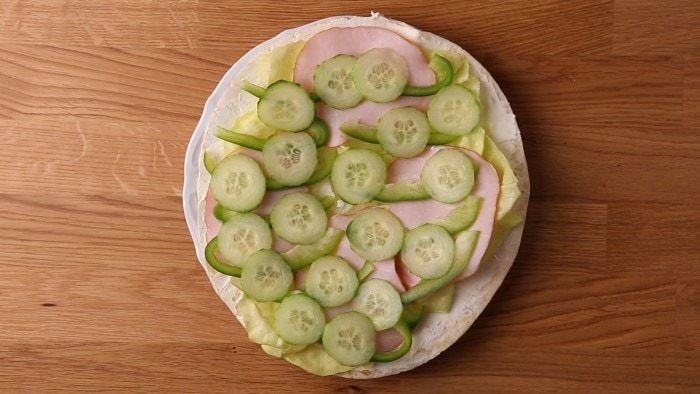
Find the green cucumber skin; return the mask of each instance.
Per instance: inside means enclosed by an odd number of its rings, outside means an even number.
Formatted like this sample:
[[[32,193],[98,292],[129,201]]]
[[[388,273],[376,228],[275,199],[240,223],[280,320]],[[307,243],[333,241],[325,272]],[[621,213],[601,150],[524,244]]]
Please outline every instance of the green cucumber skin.
[[[208,263],[212,268],[221,273],[231,276],[240,277],[242,272],[242,267],[232,266],[232,265],[221,262],[216,255],[216,251],[218,250],[218,237],[215,237],[210,240],[205,249],[205,257]]]
[[[328,127],[326,123],[320,118],[316,117],[309,128],[305,132],[311,136],[315,143],[317,148],[325,145],[329,138],[330,132]]]
[[[479,236],[479,232],[473,231],[462,231],[455,238],[455,249],[453,263],[448,273],[439,278],[433,279],[423,279],[414,287],[401,294],[401,299],[404,304],[411,302],[429,295],[436,291],[458,277],[461,272],[467,267]]]
[[[371,361],[378,362],[389,362],[394,361],[402,357],[408,353],[412,346],[412,336],[411,329],[407,323],[400,320],[394,327],[401,335],[404,340],[400,346],[393,350],[385,352],[380,352],[376,353],[372,356]]]
[[[329,227],[320,240],[313,244],[309,245],[297,245],[288,251],[280,254],[284,260],[289,264],[293,271],[298,271],[308,266],[319,258],[330,254],[336,250],[344,235],[344,231]]]
[[[429,136],[428,145],[446,145],[451,143],[457,140],[459,136],[450,135],[432,131]]]
[[[239,214],[238,212],[230,210],[227,209],[220,204],[217,203],[213,209],[213,214],[215,218],[221,222],[225,222],[232,218],[233,217]]]
[[[205,151],[203,155],[203,161],[205,168],[209,174],[212,174],[215,168],[218,163],[218,161],[211,152]]]
[[[351,137],[368,143],[379,144],[376,127],[363,124],[356,121],[351,121],[343,123],[340,127],[340,130],[345,134]],[[428,145],[447,145],[457,140],[460,136],[449,135],[433,131],[431,131],[428,141]]]
[[[375,266],[371,261],[367,260],[362,267],[358,272],[358,281],[363,282],[371,273],[375,271],[376,267]]]
[[[247,81],[244,81],[242,86],[241,89],[249,93],[258,98],[261,98],[265,93],[265,88],[259,86],[254,84]]]
[[[376,127],[363,124],[355,120],[343,123],[340,127],[340,130],[347,135],[351,137],[359,140],[365,142],[375,144],[379,144]]]
[[[254,150],[258,151],[262,151],[264,145],[266,140],[249,135],[240,133],[227,129],[220,127],[218,127],[215,133],[215,136],[225,141],[229,142]]]
[[[472,226],[478,217],[478,215],[483,199],[478,196],[468,196],[455,208],[445,217],[432,220],[429,223],[438,225],[445,228],[449,233],[453,235]]]
[[[451,63],[443,57],[435,53],[431,59],[429,65],[436,75],[436,82],[434,85],[417,87],[413,86],[408,86],[404,89],[403,94],[405,96],[428,96],[436,94],[440,89],[451,84],[454,76],[454,71]]]
[[[408,201],[425,200],[431,198],[425,190],[421,182],[409,180],[397,183],[389,184],[385,184],[379,194],[374,199],[381,202],[393,202]]]

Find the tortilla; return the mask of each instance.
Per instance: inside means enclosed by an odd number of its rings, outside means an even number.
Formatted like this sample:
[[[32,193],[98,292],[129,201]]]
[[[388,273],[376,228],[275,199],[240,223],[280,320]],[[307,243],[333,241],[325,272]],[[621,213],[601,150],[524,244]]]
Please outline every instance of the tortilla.
[[[240,59],[224,76],[206,103],[203,114],[192,136],[185,158],[185,177],[183,193],[183,204],[188,226],[194,242],[198,259],[208,276],[216,292],[243,324],[238,308],[243,295],[231,282],[230,277],[217,272],[207,264],[204,254],[206,243],[205,202],[210,176],[204,167],[202,157],[205,150],[224,154],[220,142],[213,134],[218,125],[231,125],[234,119],[255,103],[256,99],[240,89],[243,80],[262,83],[256,59],[271,53],[273,49],[289,45],[290,54],[300,49],[292,43],[307,39],[320,31],[334,27],[374,26],[393,31],[424,48],[457,52],[466,56],[470,66],[470,73],[481,82],[480,99],[484,107],[482,118],[489,135],[508,161],[515,174],[520,195],[511,212],[524,220],[527,208],[530,187],[528,172],[519,129],[506,97],[484,67],[475,59],[460,47],[436,35],[418,30],[404,23],[374,13],[369,17],[345,16],[328,18],[286,31],[256,47]],[[498,249],[490,250],[477,273],[458,283],[455,287],[454,303],[448,313],[428,313],[413,334],[413,347],[406,356],[390,363],[375,363],[370,367],[357,367],[338,376],[362,379],[386,376],[410,370],[433,359],[459,339],[473,323],[494,295],[514,261],[521,241],[523,226],[521,222],[507,233]]]

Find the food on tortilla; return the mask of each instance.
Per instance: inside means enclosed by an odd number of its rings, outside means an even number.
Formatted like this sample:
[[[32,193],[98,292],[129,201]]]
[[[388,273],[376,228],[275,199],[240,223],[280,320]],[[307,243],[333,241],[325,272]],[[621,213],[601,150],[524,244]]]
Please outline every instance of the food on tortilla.
[[[283,34],[261,47],[259,56],[244,60],[204,128],[198,184],[197,244],[205,246],[205,267],[217,291],[264,351],[320,375],[338,374],[355,378],[376,377],[405,371],[430,360],[456,340],[470,325],[499,286],[518,249],[529,185],[517,126],[506,100],[486,71],[462,49],[438,37],[373,14],[371,18],[347,17],[331,18]]]

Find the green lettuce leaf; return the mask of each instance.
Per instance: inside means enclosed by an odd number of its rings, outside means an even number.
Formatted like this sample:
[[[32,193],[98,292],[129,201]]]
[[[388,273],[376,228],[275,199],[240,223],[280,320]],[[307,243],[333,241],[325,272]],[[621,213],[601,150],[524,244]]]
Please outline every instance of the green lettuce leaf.
[[[284,355],[284,359],[293,364],[311,373],[322,376],[327,376],[349,371],[352,367],[345,366],[339,363],[328,354],[321,344],[316,343],[308,346],[304,350]]]

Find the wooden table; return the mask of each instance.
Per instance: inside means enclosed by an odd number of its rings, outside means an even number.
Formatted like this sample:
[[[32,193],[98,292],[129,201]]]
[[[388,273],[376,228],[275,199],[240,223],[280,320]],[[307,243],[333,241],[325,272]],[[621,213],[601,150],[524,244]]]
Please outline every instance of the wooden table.
[[[700,3],[694,0],[507,1],[503,2],[395,1],[382,5],[373,2],[171,1],[1,0],[0,11],[0,392],[89,391],[263,392],[424,392],[437,389],[446,392],[538,392],[543,391],[696,392],[700,390],[700,32]],[[467,49],[491,71],[511,101],[521,127],[532,180],[532,198],[521,252],[500,291],[473,328],[456,344],[432,362],[409,373],[373,381],[316,378],[262,353],[216,296],[196,259],[180,206],[184,151],[207,97],[229,66],[255,45],[285,29],[339,13],[367,15],[372,9],[446,37]]]

